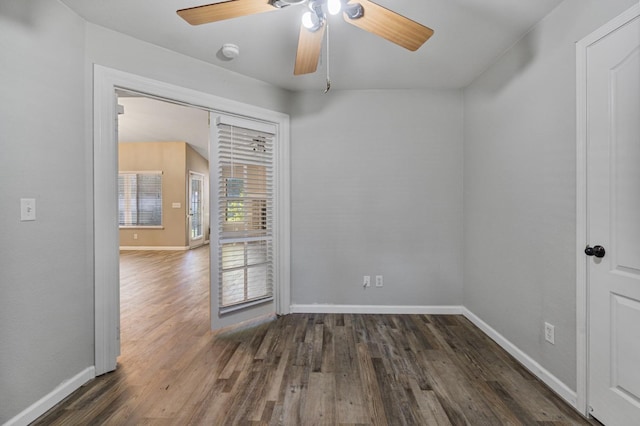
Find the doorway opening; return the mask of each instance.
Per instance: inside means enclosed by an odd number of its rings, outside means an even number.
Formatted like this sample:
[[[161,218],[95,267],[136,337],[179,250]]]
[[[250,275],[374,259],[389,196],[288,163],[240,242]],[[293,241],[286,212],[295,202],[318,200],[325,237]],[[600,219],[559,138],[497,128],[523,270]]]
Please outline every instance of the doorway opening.
[[[168,353],[178,353],[193,342],[184,341],[183,330],[192,330],[186,336],[201,335],[209,329],[209,299],[210,261],[208,242],[204,236],[209,234],[208,210],[209,134],[208,111],[150,98],[130,91],[116,90],[118,105],[117,133],[118,139],[118,211],[119,220],[118,239],[120,243],[119,270],[120,307],[119,311],[121,348],[118,363],[123,366],[136,366],[139,375],[153,375],[143,367],[148,364],[158,365]],[[151,362],[153,356],[160,357]]]
[[[290,224],[289,115],[205,93],[94,64],[93,121],[93,214],[94,280],[95,320],[94,325],[95,347],[95,374],[100,375],[115,370],[120,349],[119,304],[119,252],[117,194],[118,157],[117,136],[117,103],[116,90],[126,90],[152,98],[201,109],[210,113],[249,118],[274,125],[276,129],[274,180],[275,191],[274,214],[274,280],[275,296],[272,303],[248,308],[221,316],[217,306],[218,292],[218,281],[212,272],[209,282],[210,300],[210,329],[216,329],[255,319],[268,313],[288,314],[290,309]]]

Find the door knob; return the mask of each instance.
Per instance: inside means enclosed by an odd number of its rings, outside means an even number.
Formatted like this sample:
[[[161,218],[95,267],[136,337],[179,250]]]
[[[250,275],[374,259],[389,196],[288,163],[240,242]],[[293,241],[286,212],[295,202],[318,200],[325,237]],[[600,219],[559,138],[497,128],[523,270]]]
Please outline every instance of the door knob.
[[[584,251],[586,255],[590,256],[594,256],[598,258],[601,258],[605,256],[605,248],[599,245],[597,245],[593,247],[591,247],[587,245],[587,246]]]

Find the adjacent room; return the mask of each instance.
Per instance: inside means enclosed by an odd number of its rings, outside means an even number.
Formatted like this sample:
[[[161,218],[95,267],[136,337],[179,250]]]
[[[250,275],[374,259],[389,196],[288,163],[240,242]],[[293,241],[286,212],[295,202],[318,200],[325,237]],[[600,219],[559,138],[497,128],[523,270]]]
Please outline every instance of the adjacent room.
[[[137,2],[86,0],[0,0],[0,134],[2,141],[0,167],[0,423],[8,425],[48,424],[581,424],[630,425],[640,416],[639,342],[640,176],[640,4],[635,0],[426,0],[327,1],[263,0]]]

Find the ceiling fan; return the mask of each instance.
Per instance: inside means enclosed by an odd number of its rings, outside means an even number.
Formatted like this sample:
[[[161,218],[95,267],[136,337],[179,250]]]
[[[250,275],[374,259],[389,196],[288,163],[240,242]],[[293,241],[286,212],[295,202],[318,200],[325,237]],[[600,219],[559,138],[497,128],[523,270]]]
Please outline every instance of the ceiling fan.
[[[367,0],[232,0],[222,2],[178,10],[178,15],[193,26],[281,9],[288,6],[306,3],[309,10],[303,15],[294,70],[294,75],[308,74],[316,71],[326,27],[326,12],[334,15],[341,12],[345,21],[357,27],[386,39],[411,51],[415,51],[433,35],[433,30],[371,1]]]

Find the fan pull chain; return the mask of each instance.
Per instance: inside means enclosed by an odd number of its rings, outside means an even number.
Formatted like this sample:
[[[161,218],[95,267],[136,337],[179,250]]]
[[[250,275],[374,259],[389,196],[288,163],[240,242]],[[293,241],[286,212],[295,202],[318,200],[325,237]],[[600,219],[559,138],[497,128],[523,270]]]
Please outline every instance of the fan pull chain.
[[[324,91],[325,94],[329,91],[331,87],[330,70],[330,50],[329,33],[330,33],[329,29],[329,24],[330,23],[326,22],[326,63],[327,67],[326,74],[326,88]]]

